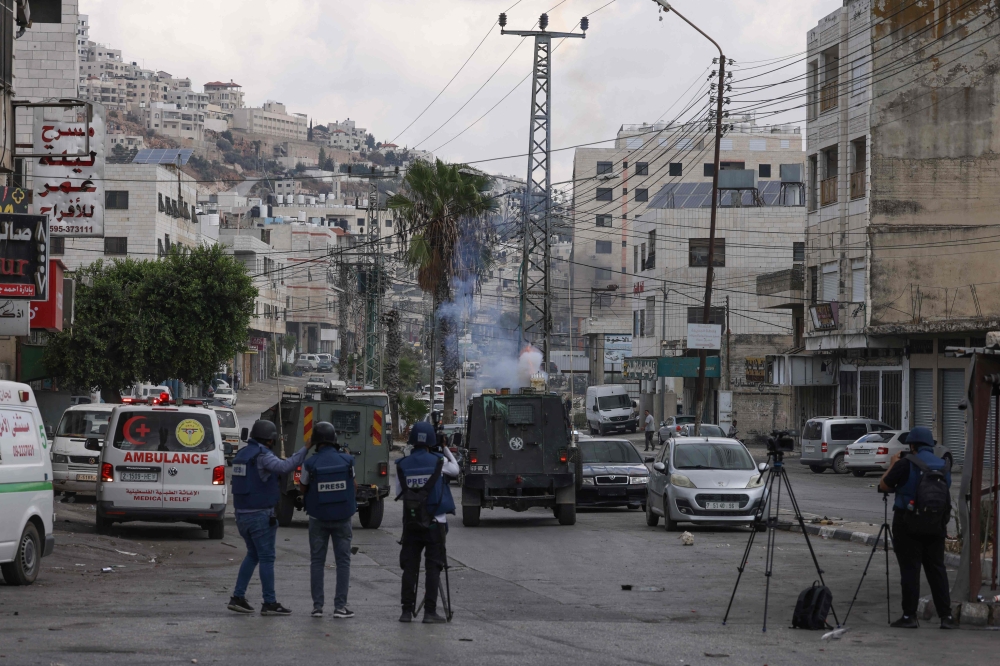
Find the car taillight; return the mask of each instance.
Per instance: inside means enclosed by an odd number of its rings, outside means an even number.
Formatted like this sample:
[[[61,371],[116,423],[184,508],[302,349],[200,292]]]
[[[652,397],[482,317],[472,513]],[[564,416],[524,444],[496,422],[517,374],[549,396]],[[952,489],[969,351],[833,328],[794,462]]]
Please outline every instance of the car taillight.
[[[300,482],[301,470],[301,466],[300,466],[298,467],[297,467],[293,475],[293,479],[294,483],[298,484]]]
[[[821,445],[821,452],[824,453],[828,452],[828,444],[824,441]]]
[[[378,465],[378,475],[385,478],[388,474],[388,463],[384,462],[380,462]]]
[[[113,482],[113,466],[109,463],[103,463],[101,467],[101,482]]]
[[[225,466],[217,466],[213,468],[212,481],[212,485],[225,485]]]
[[[515,483],[519,485],[523,483],[523,477],[519,475],[515,477]]]
[[[470,464],[478,464],[478,451],[475,449],[469,449],[468,454]]]
[[[878,455],[884,455],[889,453],[888,448],[886,447],[878,447],[876,453]]]
[[[559,457],[559,463],[566,463],[568,460],[568,453],[566,449],[560,449],[558,453]]]

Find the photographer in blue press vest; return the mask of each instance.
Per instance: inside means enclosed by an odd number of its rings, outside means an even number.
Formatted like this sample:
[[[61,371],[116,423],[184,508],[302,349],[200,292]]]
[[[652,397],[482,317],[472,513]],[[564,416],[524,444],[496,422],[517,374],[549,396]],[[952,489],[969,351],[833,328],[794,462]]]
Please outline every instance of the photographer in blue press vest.
[[[397,461],[397,501],[402,497],[404,504],[403,529],[400,565],[403,570],[401,599],[402,607],[400,622],[411,622],[414,616],[422,551],[426,551],[426,573],[423,623],[442,623],[448,621],[436,612],[441,572],[446,562],[445,537],[447,533],[447,513],[455,514],[455,505],[444,476],[455,478],[459,473],[458,464],[448,448],[441,446],[441,454],[433,450],[437,448],[437,435],[431,422],[421,421],[412,426],[409,437],[411,453]]]
[[[922,566],[930,586],[941,629],[956,629],[951,610],[948,577],[944,562],[944,549],[947,526],[950,515],[950,497],[951,475],[945,461],[934,453],[934,440],[931,432],[927,427],[918,426],[909,431],[906,441],[911,451],[893,455],[889,468],[880,480],[879,491],[885,493],[894,492],[892,532],[893,547],[900,569],[903,616],[890,625],[897,628],[919,628],[917,614],[920,592],[920,571]]]
[[[236,585],[228,606],[229,610],[240,613],[253,613],[255,609],[245,600],[246,591],[255,569],[258,565],[264,601],[259,614],[281,616],[290,615],[291,611],[277,602],[274,584],[275,545],[277,529],[277,521],[274,509],[280,498],[280,476],[290,473],[302,464],[311,446],[311,441],[289,458],[282,460],[271,451],[279,440],[275,423],[258,419],[251,428],[247,445],[241,449],[233,459],[232,472],[232,492],[238,531],[245,541],[247,552],[239,570]]]
[[[332,539],[336,566],[336,590],[333,616],[336,620],[350,618],[355,615],[347,606],[350,577],[352,530],[352,517],[357,511],[354,457],[340,448],[336,431],[332,424],[324,421],[316,424],[313,429],[312,440],[316,453],[305,461],[300,474],[300,485],[304,491],[305,509],[309,516],[310,568],[311,595],[313,602],[312,617],[322,618],[324,605],[324,574],[328,545]]]

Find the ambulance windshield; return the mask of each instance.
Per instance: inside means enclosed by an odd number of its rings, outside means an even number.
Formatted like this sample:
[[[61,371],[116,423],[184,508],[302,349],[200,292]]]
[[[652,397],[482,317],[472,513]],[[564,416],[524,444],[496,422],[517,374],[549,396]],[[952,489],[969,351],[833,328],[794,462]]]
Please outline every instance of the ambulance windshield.
[[[215,438],[210,415],[184,412],[144,410],[142,411],[125,411],[119,415],[112,442],[114,448],[129,451],[156,451],[201,452],[215,450]]]

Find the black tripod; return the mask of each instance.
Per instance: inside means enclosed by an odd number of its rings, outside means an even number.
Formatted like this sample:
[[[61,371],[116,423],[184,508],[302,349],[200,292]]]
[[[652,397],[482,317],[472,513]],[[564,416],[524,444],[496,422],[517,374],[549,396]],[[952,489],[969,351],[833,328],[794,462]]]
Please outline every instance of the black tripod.
[[[444,606],[447,621],[451,622],[453,615],[450,597],[450,584],[448,574],[449,567],[447,563],[447,556],[445,552],[443,566],[445,578],[445,584],[443,590],[439,584],[438,590],[441,601]],[[415,618],[424,606],[424,600],[422,597],[413,614]],[[415,597],[418,596],[419,586],[419,572],[418,570],[417,582],[415,589]]]
[[[890,526],[888,522],[888,513],[887,493],[883,493],[884,513],[884,519],[877,536],[857,589],[848,610],[844,623],[845,625],[855,602],[874,556],[878,548],[880,539],[883,539],[886,569],[885,573],[886,579],[887,622],[891,623],[891,610],[890,593],[889,570],[889,554],[888,547],[890,540],[894,541]]]
[[[783,463],[783,452],[769,449],[768,458],[770,466],[765,486],[766,490],[764,497],[767,507],[766,528],[768,532],[765,562],[765,574],[766,580],[764,614],[762,631],[766,633],[770,583],[773,569],[777,522],[782,484],[786,488],[789,500],[807,545],[821,583],[825,586],[823,574],[813,548]],[[750,556],[757,531],[752,529],[741,563],[738,569],[739,573],[724,617],[723,624],[727,622],[736,592]],[[835,621],[840,625],[835,610],[831,607]]]

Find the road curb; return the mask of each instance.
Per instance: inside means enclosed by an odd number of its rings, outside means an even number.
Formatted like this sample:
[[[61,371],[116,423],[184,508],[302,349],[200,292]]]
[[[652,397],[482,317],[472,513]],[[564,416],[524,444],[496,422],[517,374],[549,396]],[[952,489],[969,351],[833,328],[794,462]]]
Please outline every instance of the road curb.
[[[877,538],[877,534],[859,531],[853,531],[832,526],[811,524],[806,523],[805,530],[808,534],[818,536],[825,539],[833,539],[861,544],[870,547],[878,543],[880,548],[883,540]],[[777,521],[776,527],[786,531],[801,532],[800,524],[787,521]],[[960,563],[960,555],[952,553],[945,553],[945,564],[956,568]],[[888,549],[892,550],[892,542],[890,541]]]

